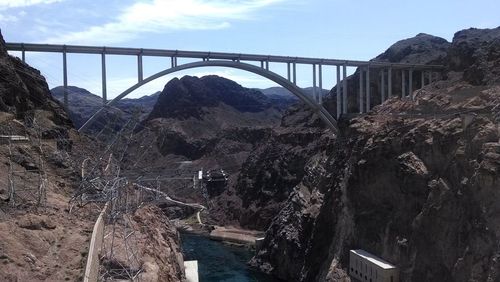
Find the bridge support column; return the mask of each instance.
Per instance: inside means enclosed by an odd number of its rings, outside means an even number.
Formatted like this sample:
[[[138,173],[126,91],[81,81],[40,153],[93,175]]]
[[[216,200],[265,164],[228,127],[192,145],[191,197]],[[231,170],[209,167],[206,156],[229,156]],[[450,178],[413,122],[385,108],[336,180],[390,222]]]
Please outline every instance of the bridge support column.
[[[265,62],[266,70],[269,70],[269,61],[267,61]]]
[[[406,94],[405,93],[406,84],[405,77],[405,71],[403,68],[401,71],[402,90],[401,91],[401,98],[405,98]]]
[[[363,83],[363,72],[364,72],[362,67],[359,67],[359,112],[362,113],[363,113],[364,107],[363,98],[364,94]]]
[[[297,85],[296,74],[296,64],[294,61],[293,66],[293,84],[296,85]]]
[[[385,86],[385,69],[382,69],[381,72],[381,103],[384,103],[386,99]]]
[[[347,66],[345,63],[343,66],[343,88],[342,86],[343,93],[342,97],[343,101],[343,113],[346,114],[348,113],[347,97],[348,93],[347,72]]]
[[[26,53],[24,49],[22,51],[22,61],[25,62],[26,62],[26,60],[25,53]]]
[[[392,84],[392,68],[391,66],[388,70],[388,98],[392,98],[392,89],[393,91]]]
[[[321,105],[322,103],[323,87],[322,76],[322,66],[320,63],[318,66],[319,85],[318,103]]]
[[[413,69],[410,69],[409,72],[409,79],[408,90],[409,88],[408,92],[408,96],[413,100],[414,99],[413,94]]]
[[[63,96],[64,94],[63,103],[65,108],[68,109],[68,88],[67,69],[67,54],[65,49],[63,52]]]
[[[138,82],[140,83],[143,79],[143,65],[142,54],[140,54],[137,56],[138,72]]]
[[[291,81],[291,66],[289,61],[287,64],[287,77],[288,81]]]
[[[339,119],[342,112],[341,98],[341,86],[340,71],[340,67],[338,64],[336,67],[336,79],[337,77],[336,91],[337,115],[336,115],[338,120]]]
[[[314,64],[312,65],[313,69],[313,99],[316,104],[318,102],[317,95],[317,87],[316,80],[317,82],[316,73],[316,64]]]
[[[366,112],[369,112],[371,109],[371,96],[370,89],[371,91],[370,82],[370,68],[371,67],[367,66],[366,73]]]
[[[106,104],[107,102],[107,95],[106,76],[106,59],[104,51],[101,55],[101,59],[102,75],[102,94],[103,104]]]
[[[423,88],[425,85],[425,74],[424,70],[421,70],[421,87],[419,88]]]

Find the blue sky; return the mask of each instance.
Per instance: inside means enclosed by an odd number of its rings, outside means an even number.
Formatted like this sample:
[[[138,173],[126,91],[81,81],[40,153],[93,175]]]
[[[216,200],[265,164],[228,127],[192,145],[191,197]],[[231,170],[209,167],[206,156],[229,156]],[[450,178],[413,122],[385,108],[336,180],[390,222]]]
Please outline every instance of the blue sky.
[[[410,37],[422,32],[440,36],[450,41],[456,31],[469,27],[490,28],[500,26],[500,0],[387,1],[353,0],[151,0],[109,0],[105,1],[85,0],[0,0],[0,27],[5,40],[9,42],[50,43],[210,51],[216,51],[361,60],[371,59],[399,40]],[[68,55],[69,84],[86,88],[97,94],[101,93],[100,74],[100,57],[88,55]],[[136,82],[136,57],[125,58],[109,56],[108,61],[108,96],[112,98]],[[52,87],[62,84],[62,57],[58,54],[27,53],[27,62],[40,69]],[[195,70],[176,74],[175,76],[217,74],[235,80],[244,86],[263,88],[273,86],[272,82],[254,75],[235,70],[214,68]],[[153,74],[168,66],[169,59],[144,58],[145,76]],[[153,82],[132,94],[137,97],[161,90],[172,76]],[[298,86],[307,87],[312,84],[311,70],[304,66],[298,69]],[[325,89],[334,86],[334,69],[325,69],[324,74]],[[284,75],[286,66],[271,64],[271,69]]]

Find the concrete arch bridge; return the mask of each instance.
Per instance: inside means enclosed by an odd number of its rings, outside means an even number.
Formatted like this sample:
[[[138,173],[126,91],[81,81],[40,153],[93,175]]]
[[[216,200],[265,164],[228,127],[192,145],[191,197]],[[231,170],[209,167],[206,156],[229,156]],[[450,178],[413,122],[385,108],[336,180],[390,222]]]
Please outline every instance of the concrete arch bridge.
[[[442,70],[443,66],[435,65],[398,64],[379,62],[297,57],[231,53],[190,51],[155,49],[64,45],[44,44],[16,43],[6,43],[7,50],[21,52],[21,58],[25,62],[26,52],[39,52],[58,53],[62,54],[64,97],[64,106],[68,106],[68,88],[67,54],[93,54],[101,56],[102,90],[103,107],[98,110],[78,131],[82,131],[89,127],[107,108],[112,106],[135,90],[148,83],[163,76],[184,70],[205,67],[224,67],[242,70],[262,76],[280,85],[288,90],[302,101],[316,113],[331,130],[336,131],[336,120],[342,115],[348,114],[348,95],[358,95],[360,114],[371,110],[371,98],[370,87],[362,87],[370,85],[370,71],[379,72],[381,101],[393,95],[392,85],[395,71],[401,71],[401,97],[409,97],[413,92],[415,85],[413,81],[414,72],[420,73],[421,81],[420,86],[424,86],[426,81],[430,83],[437,78],[434,76]],[[112,100],[107,100],[107,80],[106,55],[137,56],[137,83],[131,86]],[[336,117],[333,117],[323,105],[321,91],[323,87],[323,72],[326,67],[334,68],[336,76],[336,100],[337,104]],[[158,58],[165,57],[170,58],[170,66],[164,70],[145,78],[143,74],[143,60],[145,56]],[[297,65],[310,65],[313,84],[313,95],[309,95],[302,89],[297,86]],[[348,93],[347,80],[347,67],[356,67],[360,72],[359,93]],[[287,73],[286,77],[270,70],[270,63],[286,64]],[[193,62],[178,65],[178,58],[196,60]]]

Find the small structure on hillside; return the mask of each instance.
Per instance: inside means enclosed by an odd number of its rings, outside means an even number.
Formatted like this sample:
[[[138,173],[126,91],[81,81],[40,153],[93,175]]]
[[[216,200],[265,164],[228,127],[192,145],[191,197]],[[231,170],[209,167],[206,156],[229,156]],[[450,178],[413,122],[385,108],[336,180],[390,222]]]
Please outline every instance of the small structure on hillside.
[[[399,272],[397,267],[386,261],[378,257],[363,250],[357,249],[359,250],[350,250],[349,273],[351,277],[356,279],[360,281],[373,282],[399,282]]]
[[[30,141],[30,140],[27,136],[13,135],[0,135],[0,144],[19,143],[26,143]]]

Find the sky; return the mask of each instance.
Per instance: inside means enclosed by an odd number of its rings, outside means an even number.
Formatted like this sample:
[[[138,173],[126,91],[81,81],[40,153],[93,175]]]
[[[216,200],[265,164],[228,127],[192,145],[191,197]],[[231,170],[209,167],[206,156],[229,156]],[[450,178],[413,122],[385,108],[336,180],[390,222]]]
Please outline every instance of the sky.
[[[327,58],[332,59],[367,60],[377,56],[398,40],[412,37],[422,32],[442,37],[451,41],[455,32],[471,27],[482,28],[494,28],[500,26],[500,1],[496,0],[429,0],[413,1],[391,0],[163,0],[0,0],[0,28],[6,42],[41,43],[128,47],[260,54]],[[201,68],[177,73],[154,81],[132,93],[130,97],[138,97],[160,91],[171,78],[186,75],[200,76],[214,74],[234,80],[246,87],[261,88],[276,86],[272,81],[243,71],[220,68]],[[96,94],[101,95],[101,77],[100,56],[68,54],[69,84],[84,88]],[[108,97],[114,97],[137,82],[137,57],[107,56],[107,87]],[[26,57],[29,64],[41,70],[51,87],[62,85],[62,54],[27,53]],[[168,68],[171,61],[167,58],[144,57],[144,77]],[[298,66],[298,86],[307,87],[312,86],[312,70],[307,66]],[[323,71],[324,88],[333,88],[336,75],[333,68]],[[272,71],[285,75],[287,66],[279,64],[271,64]],[[17,57],[21,55],[16,52],[10,52]]]

